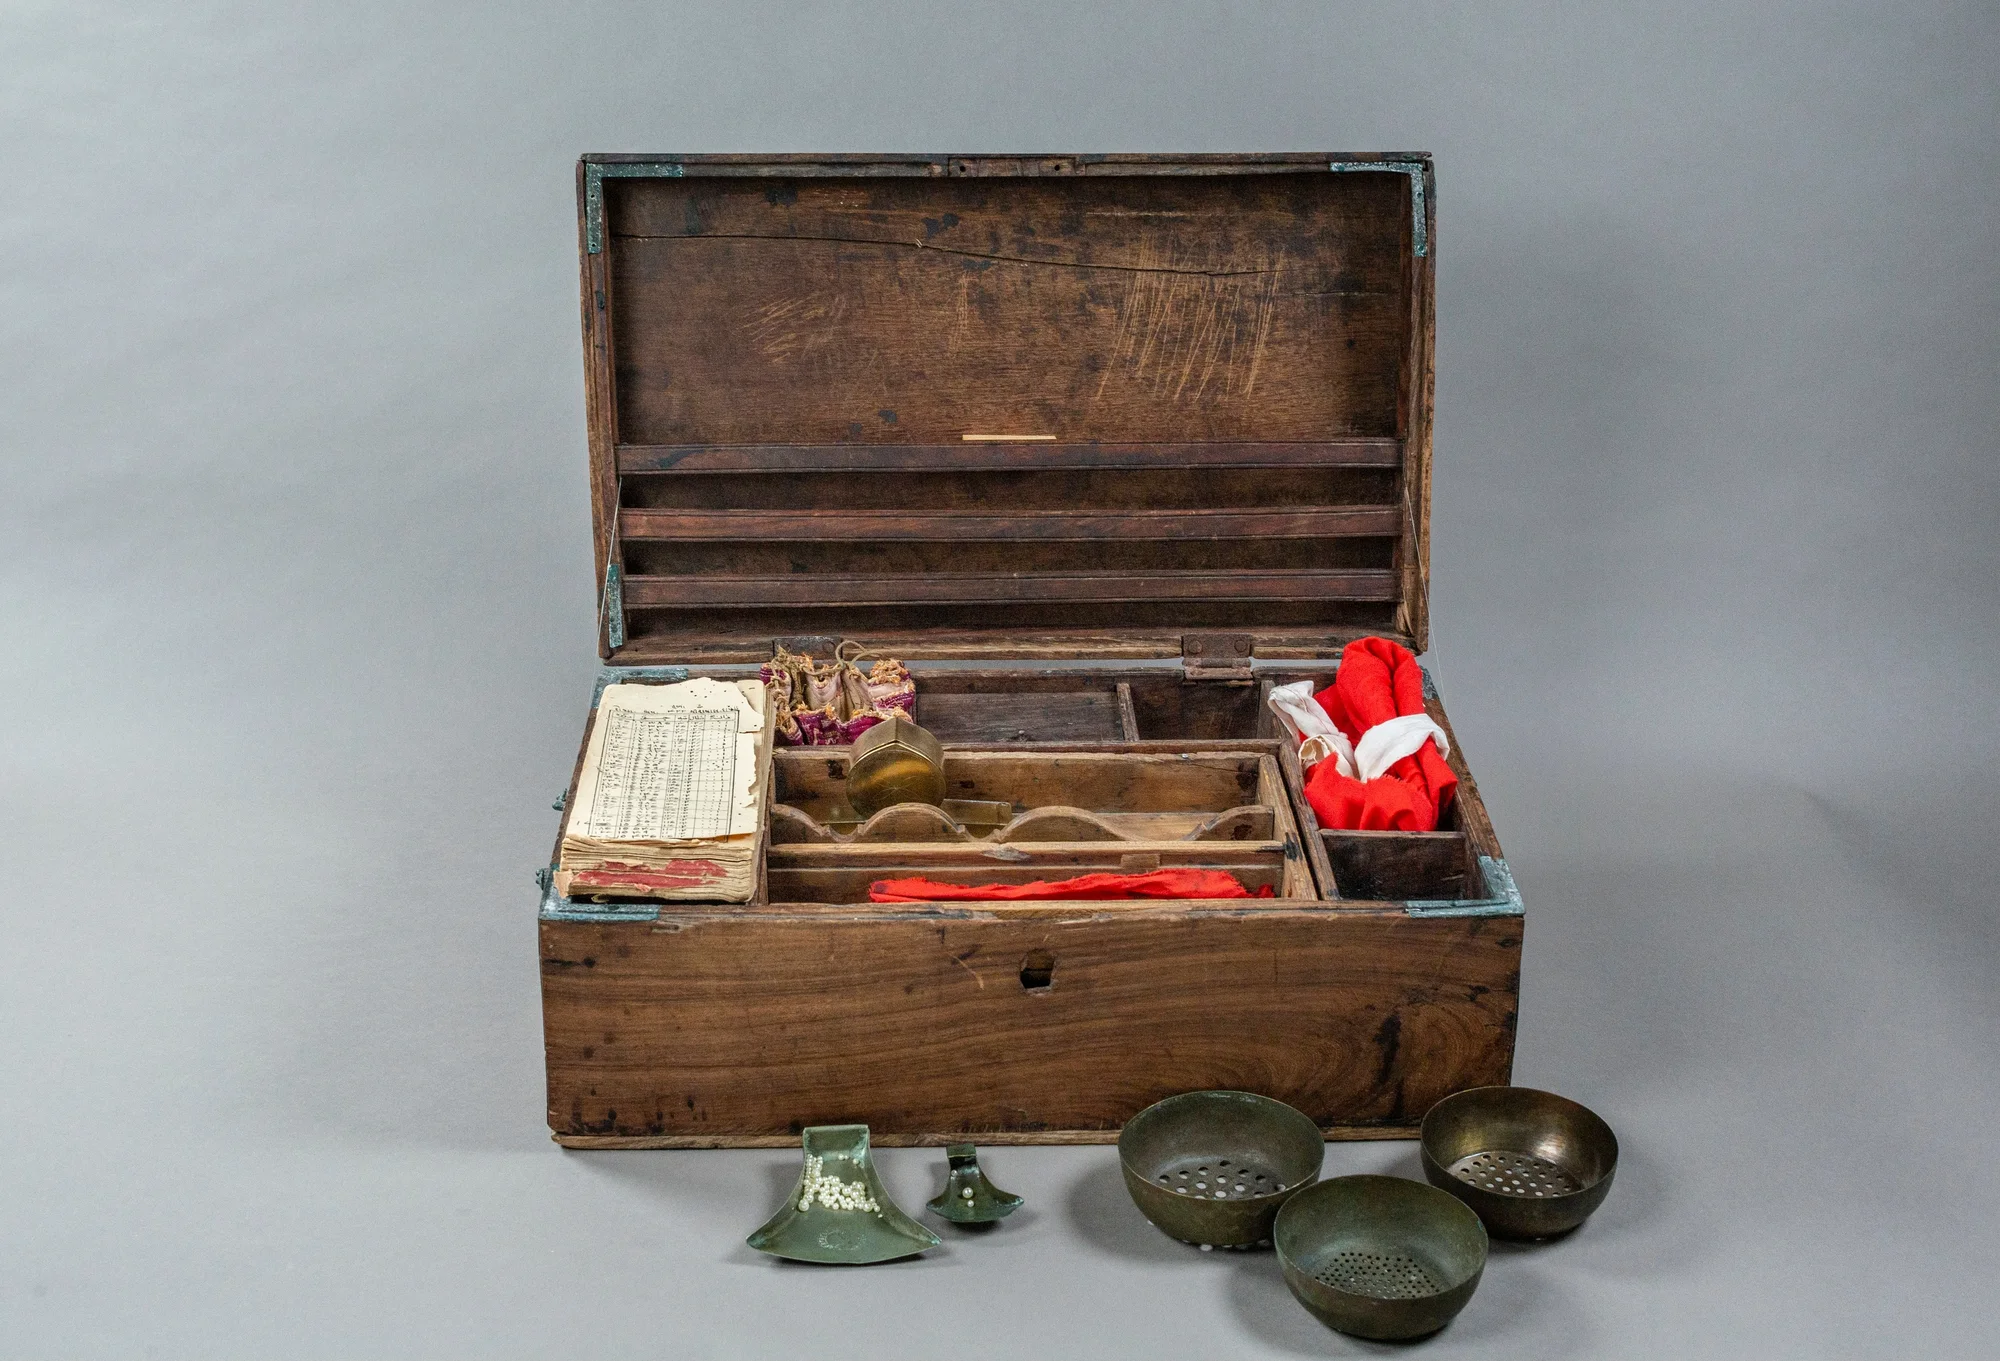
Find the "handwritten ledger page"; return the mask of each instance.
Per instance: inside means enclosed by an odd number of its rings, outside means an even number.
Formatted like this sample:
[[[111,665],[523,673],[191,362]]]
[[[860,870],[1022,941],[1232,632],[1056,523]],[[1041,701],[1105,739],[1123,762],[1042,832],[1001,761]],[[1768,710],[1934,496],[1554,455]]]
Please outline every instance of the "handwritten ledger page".
[[[576,793],[565,827],[557,879],[564,893],[747,901],[754,878],[756,838],[761,821],[759,771],[768,737],[764,687],[760,681],[728,682],[700,678],[672,685],[617,684],[605,688],[596,712]]]

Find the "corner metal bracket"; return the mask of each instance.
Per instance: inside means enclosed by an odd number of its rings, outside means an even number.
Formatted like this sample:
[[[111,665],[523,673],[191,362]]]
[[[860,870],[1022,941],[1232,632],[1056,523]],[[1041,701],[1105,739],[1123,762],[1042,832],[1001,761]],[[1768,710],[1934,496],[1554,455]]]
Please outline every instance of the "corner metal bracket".
[[[1404,174],[1410,178],[1413,211],[1412,234],[1413,253],[1420,257],[1428,255],[1425,167],[1421,161],[1390,161],[1368,162],[1337,161],[1329,164],[1332,172],[1383,172]]]
[[[1483,899],[1455,900],[1412,900],[1404,904],[1406,914],[1416,917],[1519,917],[1524,915],[1524,904],[1504,859],[1480,855],[1478,860],[1490,897]]]
[[[606,637],[609,647],[615,649],[624,646],[626,642],[625,614],[622,593],[622,574],[620,566],[615,562],[608,562],[606,566],[603,595],[606,623]]]
[[[605,234],[603,195],[603,180],[607,178],[678,178],[684,176],[684,167],[679,162],[635,162],[601,163],[586,161],[584,165],[584,208],[586,253],[591,254],[603,253]]]
[[[689,679],[689,669],[685,666],[607,666],[600,668],[591,700],[591,709],[595,713],[605,689],[612,684],[635,682],[677,683]]]
[[[633,923],[657,922],[660,910],[658,903],[581,902],[558,895],[554,886],[554,866],[536,870],[536,880],[542,894],[539,916],[542,921]]]
[[[1217,681],[1247,685],[1252,679],[1253,635],[1239,633],[1183,634],[1182,641],[1183,679],[1191,681]]]
[[[795,635],[772,639],[772,654],[774,658],[782,651],[824,660],[835,657],[843,640],[839,635]]]

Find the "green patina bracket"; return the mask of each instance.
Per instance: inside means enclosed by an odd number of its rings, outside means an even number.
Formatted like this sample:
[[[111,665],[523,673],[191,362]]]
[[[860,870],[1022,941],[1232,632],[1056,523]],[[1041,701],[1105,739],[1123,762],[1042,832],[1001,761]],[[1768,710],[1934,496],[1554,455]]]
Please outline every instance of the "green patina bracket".
[[[1409,177],[1411,188],[1413,212],[1412,235],[1413,253],[1420,257],[1428,255],[1425,167],[1422,162],[1406,161],[1353,162],[1342,161],[1329,163],[1332,172],[1351,172],[1400,173]]]
[[[622,589],[622,570],[617,562],[608,562],[606,566],[603,593],[603,599],[606,621],[607,644],[612,648],[622,647],[627,640]]]
[[[607,178],[676,178],[684,176],[684,168],[679,162],[626,162],[601,164],[587,160],[584,164],[585,243],[587,254],[598,254],[603,251],[605,234],[603,198],[603,181]]]
[[[541,920],[612,923],[641,923],[658,921],[661,906],[655,902],[581,902],[560,896],[554,886],[555,867],[551,865],[537,870],[535,878],[542,895],[539,916]]]
[[[605,689],[612,684],[631,682],[653,682],[676,683],[689,679],[689,669],[685,666],[607,666],[600,669],[595,682],[591,703],[592,712],[597,708]]]
[[[1406,914],[1418,917],[1496,917],[1524,915],[1524,904],[1504,859],[1480,855],[1478,860],[1490,897],[1483,899],[1451,900],[1412,900],[1404,904]]]

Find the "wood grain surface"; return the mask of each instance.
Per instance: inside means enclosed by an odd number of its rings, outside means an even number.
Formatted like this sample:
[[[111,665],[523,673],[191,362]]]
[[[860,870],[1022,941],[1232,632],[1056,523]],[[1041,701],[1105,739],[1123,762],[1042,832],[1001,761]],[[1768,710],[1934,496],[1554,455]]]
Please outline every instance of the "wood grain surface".
[[[1049,656],[1170,656],[1173,626],[1250,628],[1268,648],[1297,650],[1310,639],[1378,632],[1419,639],[1426,625],[1431,317],[1429,258],[1413,255],[1408,175],[1328,172],[1327,165],[1372,157],[1293,156],[681,157],[682,176],[603,181],[604,250],[584,253],[582,269],[598,580],[612,563],[625,574],[618,647],[606,617],[601,650],[622,661],[746,659],[783,633],[893,634],[908,657],[981,656],[1011,632]]]
[[[620,438],[635,444],[945,443],[969,433],[1054,435],[1060,440],[1314,440],[1339,435],[1394,436],[1408,321],[1401,246],[1410,213],[1407,183],[1398,176],[1297,175],[918,181],[897,177],[764,183],[699,177],[624,181],[607,187]]]
[[[1207,1086],[1256,1090],[1298,1106],[1323,1126],[1403,1134],[1435,1099],[1466,1086],[1505,1082],[1510,1074],[1520,930],[1516,919],[1421,919],[1395,913],[1188,903],[924,907],[833,907],[736,913],[664,912],[657,925],[544,922],[541,927],[551,1126],[558,1135],[682,1140],[717,1145],[794,1137],[804,1125],[861,1121],[886,1139],[1108,1134],[1154,1099]],[[1050,986],[1024,987],[1022,962],[1034,951],[1054,956]]]

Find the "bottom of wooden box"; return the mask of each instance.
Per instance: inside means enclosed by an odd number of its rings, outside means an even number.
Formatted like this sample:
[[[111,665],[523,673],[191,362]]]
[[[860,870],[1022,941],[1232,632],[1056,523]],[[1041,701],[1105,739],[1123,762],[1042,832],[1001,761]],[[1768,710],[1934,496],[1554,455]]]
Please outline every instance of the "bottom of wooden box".
[[[1257,1091],[1295,1105],[1335,1138],[1406,1138],[1432,1103],[1463,1088],[1509,1080],[1522,930],[1518,915],[1435,916],[1278,900],[1171,901],[1132,903],[1017,903],[667,908],[652,922],[543,921],[541,928],[550,1128],[567,1147],[793,1147],[804,1125],[868,1123],[881,1144],[1109,1142],[1132,1115],[1165,1095],[1210,1087]]]
[[[976,1131],[941,1134],[871,1133],[870,1143],[879,1147],[943,1147],[954,1143],[969,1142],[990,1146],[1079,1145],[1109,1145],[1118,1142],[1119,1129],[1102,1130],[1014,1131]],[[556,1134],[551,1137],[562,1147],[580,1150],[616,1150],[797,1148],[800,1143],[800,1135],[688,1136],[609,1136]],[[1327,1141],[1409,1140],[1418,1137],[1418,1125],[1395,1126],[1332,1126],[1321,1131]]]

